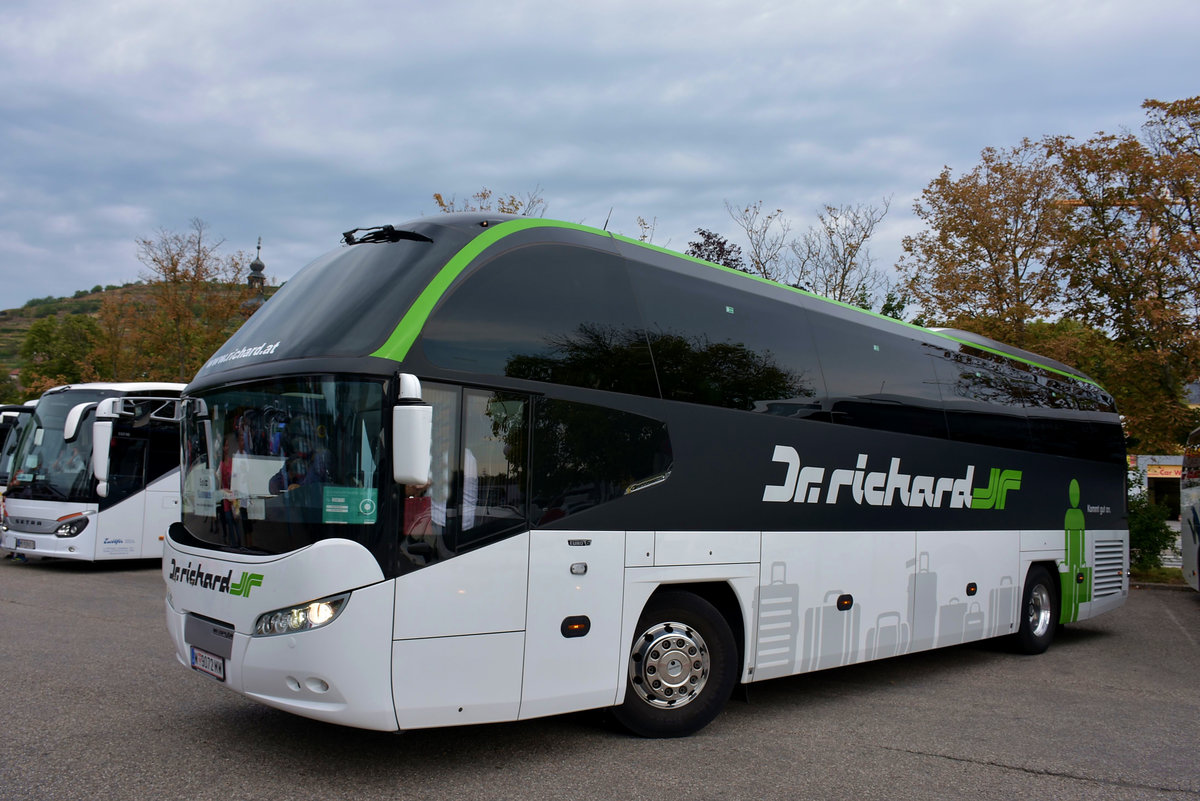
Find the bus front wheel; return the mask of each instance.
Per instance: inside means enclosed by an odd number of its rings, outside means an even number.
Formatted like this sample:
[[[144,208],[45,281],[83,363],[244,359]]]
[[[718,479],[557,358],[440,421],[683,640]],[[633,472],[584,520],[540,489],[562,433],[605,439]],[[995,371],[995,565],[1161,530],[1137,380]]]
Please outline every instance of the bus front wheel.
[[[1029,570],[1025,584],[1020,612],[1020,627],[1015,637],[1015,646],[1017,651],[1024,654],[1040,654],[1048,648],[1055,635],[1059,617],[1057,576],[1053,576],[1044,566],[1036,565]]]
[[[651,600],[640,618],[628,658],[628,684],[624,702],[613,711],[617,720],[633,733],[645,737],[677,737],[692,734],[707,725],[722,709],[736,681],[736,645],[729,624],[713,605],[693,593],[665,592]]]

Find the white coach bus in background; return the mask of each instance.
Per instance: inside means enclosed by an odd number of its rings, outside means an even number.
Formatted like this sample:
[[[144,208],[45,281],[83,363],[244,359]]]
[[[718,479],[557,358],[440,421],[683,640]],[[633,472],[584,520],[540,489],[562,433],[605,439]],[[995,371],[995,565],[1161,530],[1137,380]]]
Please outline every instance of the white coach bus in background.
[[[58,387],[44,392],[21,431],[12,453],[12,466],[6,490],[0,542],[4,548],[27,557],[56,557],[91,561],[107,559],[160,558],[167,526],[179,519],[179,399],[182,383],[140,382],[135,383],[86,383]]]

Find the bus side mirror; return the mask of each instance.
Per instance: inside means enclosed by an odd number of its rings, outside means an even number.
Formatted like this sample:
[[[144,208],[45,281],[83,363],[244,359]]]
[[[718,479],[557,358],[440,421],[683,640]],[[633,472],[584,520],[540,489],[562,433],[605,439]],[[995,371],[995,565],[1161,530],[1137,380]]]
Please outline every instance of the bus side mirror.
[[[108,483],[110,448],[113,429],[113,421],[106,419],[94,421],[93,428],[92,471],[98,481],[97,494],[101,497],[107,497],[109,487]]]
[[[392,411],[392,464],[394,481],[398,484],[424,485],[429,482],[430,476],[432,433],[432,407],[424,404],[396,405]]]
[[[94,402],[79,404],[70,409],[66,417],[64,425],[64,442],[72,442],[77,438],[80,427],[80,423],[86,413],[91,409],[98,405]]]
[[[400,374],[400,404],[392,408],[392,458],[393,478],[396,484],[426,485],[430,479],[432,435],[432,407],[421,402],[421,392],[419,380],[410,374]]]

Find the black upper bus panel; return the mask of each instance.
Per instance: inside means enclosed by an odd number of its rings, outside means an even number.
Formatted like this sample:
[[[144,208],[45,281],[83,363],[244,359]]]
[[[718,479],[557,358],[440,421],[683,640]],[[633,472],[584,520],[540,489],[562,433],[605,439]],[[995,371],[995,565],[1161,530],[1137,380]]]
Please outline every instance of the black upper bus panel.
[[[1123,458],[1123,443],[1111,396],[1071,367],[967,332],[925,330],[604,232],[568,224],[499,215],[455,214],[421,219],[389,229],[357,229],[350,244],[321,257],[288,281],[196,376],[198,385],[284,366],[296,370],[343,361],[347,369],[391,375],[399,362],[417,375],[550,394],[565,387],[996,446],[1041,451],[1051,439],[1068,455],[1112,461]]]

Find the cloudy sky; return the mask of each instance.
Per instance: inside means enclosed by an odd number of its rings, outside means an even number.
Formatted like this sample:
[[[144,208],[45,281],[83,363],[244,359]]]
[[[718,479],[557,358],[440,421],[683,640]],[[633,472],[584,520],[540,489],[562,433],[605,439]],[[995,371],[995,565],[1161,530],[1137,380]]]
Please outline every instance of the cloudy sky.
[[[1144,120],[1143,99],[1171,100],[1200,94],[1200,4],[1192,0],[938,0],[689,2],[366,2],[362,0],[167,0],[4,0],[0,16],[0,309],[20,306],[28,299],[138,279],[136,240],[203,220],[229,251],[252,251],[260,235],[268,274],[280,281],[338,243],[340,231],[434,214],[433,192],[464,199],[483,187],[520,196],[540,186],[549,217],[595,225],[636,237],[638,216],[655,221],[654,243],[682,251],[698,226],[738,239],[725,202],[782,208],[798,233],[814,223],[823,205],[892,203],[871,250],[879,267],[896,262],[901,237],[920,230],[910,205],[943,166],[968,171],[986,146],[1008,147],[1027,137],[1136,130]]]

